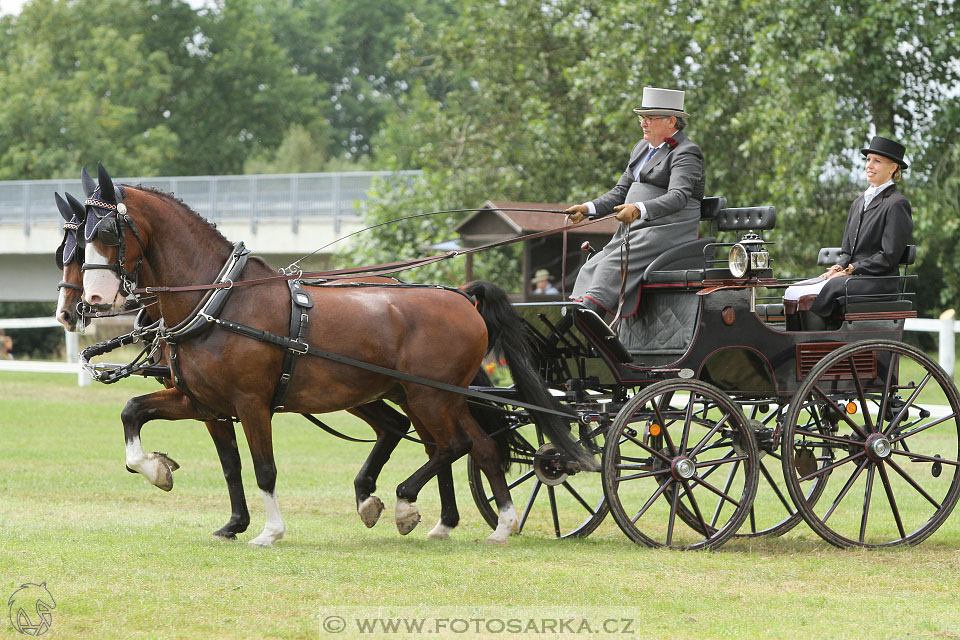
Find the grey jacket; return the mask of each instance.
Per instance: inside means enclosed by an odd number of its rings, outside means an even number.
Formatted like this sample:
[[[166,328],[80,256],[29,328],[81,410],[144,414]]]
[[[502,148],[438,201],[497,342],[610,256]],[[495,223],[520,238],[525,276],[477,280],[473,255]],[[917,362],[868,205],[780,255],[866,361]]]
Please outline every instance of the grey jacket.
[[[666,194],[644,202],[647,213],[645,219],[654,226],[670,215],[686,208],[692,200],[698,203],[704,197],[705,177],[704,159],[701,149],[680,130],[674,137],[677,143],[675,148],[665,143],[640,171],[640,181],[665,189]],[[649,152],[650,144],[642,139],[633,147],[627,167],[617,183],[610,191],[592,201],[599,217],[612,213],[615,206],[623,204],[634,179],[633,174],[634,168]]]

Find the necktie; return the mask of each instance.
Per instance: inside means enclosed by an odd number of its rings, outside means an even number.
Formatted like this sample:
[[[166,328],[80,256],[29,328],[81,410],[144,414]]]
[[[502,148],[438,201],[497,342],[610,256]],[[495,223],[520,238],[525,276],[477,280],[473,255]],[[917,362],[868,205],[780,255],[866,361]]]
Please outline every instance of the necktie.
[[[652,158],[657,151],[659,147],[655,147],[657,148],[651,148],[651,149],[640,166],[641,167],[645,166]]]

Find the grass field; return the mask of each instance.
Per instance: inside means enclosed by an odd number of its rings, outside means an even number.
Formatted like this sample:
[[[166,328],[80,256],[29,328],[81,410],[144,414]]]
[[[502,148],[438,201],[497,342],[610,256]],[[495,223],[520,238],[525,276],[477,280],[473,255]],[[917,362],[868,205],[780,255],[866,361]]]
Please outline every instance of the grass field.
[[[213,444],[199,422],[149,423],[143,431],[144,449],[166,451],[181,464],[172,493],[164,493],[125,471],[119,412],[128,397],[157,389],[152,381],[132,380],[109,386],[77,387],[75,376],[0,373],[0,594],[3,603],[22,583],[45,583],[56,602],[48,638],[238,638],[415,637],[409,634],[359,633],[354,620],[386,611],[405,617],[441,617],[453,611],[478,616],[543,620],[579,612],[596,631],[604,619],[633,620],[627,632],[569,633],[564,638],[960,638],[960,608],[956,605],[960,571],[960,513],[920,547],[868,552],[835,550],[802,525],[781,539],[735,539],[715,553],[682,553],[644,549],[631,544],[610,519],[585,540],[552,540],[546,524],[531,524],[504,549],[483,544],[489,529],[472,504],[463,462],[456,466],[462,523],[449,542],[427,542],[424,537],[439,515],[434,482],[427,485],[418,503],[425,519],[411,535],[401,538],[392,523],[393,487],[424,461],[420,448],[404,442],[386,468],[377,491],[388,506],[380,523],[368,531],[355,514],[352,480],[370,446],[347,443],[324,434],[298,416],[277,416],[274,427],[280,503],[287,527],[286,538],[273,549],[254,549],[244,543],[260,533],[265,518],[245,443],[240,443],[252,523],[239,542],[215,542],[209,535],[229,518],[229,503]],[[357,435],[367,435],[347,414],[334,414],[328,421]],[[478,637],[474,630],[449,625],[428,637]],[[331,615],[342,616],[349,624],[342,634],[323,630]],[[483,637],[557,637],[528,629],[528,633],[491,633]],[[21,637],[7,619],[1,637]]]

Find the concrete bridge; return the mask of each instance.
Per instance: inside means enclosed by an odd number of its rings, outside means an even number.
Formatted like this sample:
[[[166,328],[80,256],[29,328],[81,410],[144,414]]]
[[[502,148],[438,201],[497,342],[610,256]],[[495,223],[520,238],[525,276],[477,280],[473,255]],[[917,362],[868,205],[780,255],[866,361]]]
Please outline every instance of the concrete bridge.
[[[373,178],[409,180],[420,172],[352,172],[267,175],[117,178],[114,183],[155,187],[174,194],[211,222],[230,240],[244,240],[247,247],[276,267],[282,267],[361,228],[358,206],[366,197]],[[54,192],[69,192],[83,200],[83,191],[78,180],[0,181],[0,301],[56,301],[61,272],[54,263],[54,253],[62,238],[62,220],[55,205]],[[302,264],[305,270],[319,270],[330,266],[333,253],[343,247],[341,243],[323,249]]]

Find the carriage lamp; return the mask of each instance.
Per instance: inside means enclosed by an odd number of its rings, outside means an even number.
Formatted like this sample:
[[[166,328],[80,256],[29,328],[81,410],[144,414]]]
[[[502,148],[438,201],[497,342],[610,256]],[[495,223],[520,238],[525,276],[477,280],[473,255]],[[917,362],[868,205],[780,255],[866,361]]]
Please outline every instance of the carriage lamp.
[[[769,254],[763,247],[763,240],[756,234],[745,234],[739,243],[734,244],[730,251],[728,263],[731,274],[736,278],[741,278],[749,273],[769,268]]]

